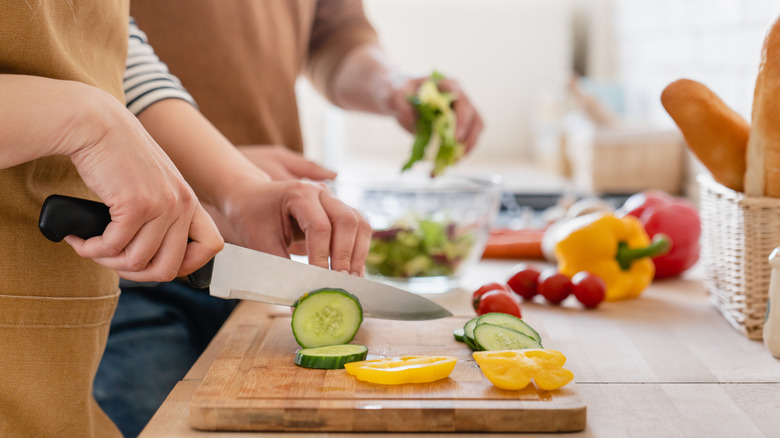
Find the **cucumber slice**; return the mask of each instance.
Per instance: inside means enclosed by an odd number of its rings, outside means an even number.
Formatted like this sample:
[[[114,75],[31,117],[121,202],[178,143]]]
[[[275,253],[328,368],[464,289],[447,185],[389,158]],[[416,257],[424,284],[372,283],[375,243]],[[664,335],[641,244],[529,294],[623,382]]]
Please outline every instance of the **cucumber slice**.
[[[476,345],[482,350],[490,351],[493,350],[515,350],[533,348],[542,348],[541,344],[527,335],[512,329],[489,323],[484,323],[476,326],[474,330]]]
[[[355,344],[346,344],[342,345],[332,345],[320,347],[308,348],[304,348],[297,351],[294,363],[299,366],[307,368],[326,369],[342,369],[346,363],[365,360],[368,350],[367,346]]]
[[[464,343],[473,351],[479,351],[481,350],[474,340],[471,339],[467,337],[464,337]]]
[[[514,330],[524,334],[538,342],[541,343],[541,337],[536,331],[521,319],[516,317],[516,316],[504,313],[498,313],[494,312],[485,314],[479,317],[476,322],[476,325],[487,323],[494,324]]]
[[[479,317],[474,317],[465,323],[464,328],[464,341],[469,347],[473,351],[478,351],[479,349],[474,339],[474,329],[476,326],[476,322]]]
[[[478,316],[471,319],[465,323],[464,328],[464,335],[466,338],[470,338],[472,341],[474,338],[474,329],[476,325],[476,321],[480,318]]]
[[[323,288],[304,294],[295,304],[295,309],[292,315],[292,330],[297,343],[304,348],[346,344],[352,340],[357,332],[362,322],[363,316],[362,308],[357,297],[342,289],[334,288]]]
[[[453,330],[453,335],[456,341],[465,343],[465,338],[464,340],[465,335],[464,330],[463,328],[457,328]]]

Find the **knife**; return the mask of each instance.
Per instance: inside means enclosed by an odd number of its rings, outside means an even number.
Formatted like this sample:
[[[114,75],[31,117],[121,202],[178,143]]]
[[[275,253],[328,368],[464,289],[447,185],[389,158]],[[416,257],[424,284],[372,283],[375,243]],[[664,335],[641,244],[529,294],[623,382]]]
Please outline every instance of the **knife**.
[[[226,299],[244,299],[280,305],[291,306],[305,293],[324,287],[343,289],[358,297],[365,316],[383,319],[404,320],[428,320],[453,316],[446,309],[430,300],[410,292],[381,283],[226,243],[224,249],[205,265],[186,278],[193,287],[201,289],[209,288],[210,295]],[[44,202],[39,220],[39,229],[48,240],[58,242],[68,235],[75,235],[84,239],[101,235],[110,221],[109,207],[99,202],[59,195],[51,195]]]

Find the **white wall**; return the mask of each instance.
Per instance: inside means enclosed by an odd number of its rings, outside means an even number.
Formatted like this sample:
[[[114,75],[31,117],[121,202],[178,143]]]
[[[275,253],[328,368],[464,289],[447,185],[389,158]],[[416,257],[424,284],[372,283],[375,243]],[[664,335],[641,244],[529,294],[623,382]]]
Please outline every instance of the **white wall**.
[[[755,82],[763,38],[770,25],[780,14],[780,1],[774,0],[608,0],[612,7],[616,55],[616,76],[624,85],[627,96],[626,104],[629,116],[671,125],[672,121],[665,112],[659,101],[660,93],[667,84],[679,78],[686,77],[700,81],[717,93],[725,102],[749,120]]]
[[[412,70],[426,74],[435,68],[460,81],[480,110],[487,124],[477,149],[464,161],[463,166],[486,162],[521,162],[529,156],[531,149],[531,123],[538,100],[564,87],[571,69],[572,33],[569,0],[364,0],[367,14],[376,27],[385,48],[400,64]],[[328,105],[305,83],[300,83],[299,88],[303,126],[308,155],[338,170],[356,162],[399,169],[411,149],[412,137],[391,119],[368,115],[342,112]]]

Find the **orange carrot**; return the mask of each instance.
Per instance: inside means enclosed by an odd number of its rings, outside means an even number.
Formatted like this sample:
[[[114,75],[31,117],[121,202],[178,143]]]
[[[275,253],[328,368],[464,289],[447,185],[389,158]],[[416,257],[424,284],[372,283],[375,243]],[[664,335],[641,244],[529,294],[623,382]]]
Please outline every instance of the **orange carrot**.
[[[512,259],[544,259],[541,244],[544,230],[540,229],[523,229],[519,230],[501,229],[495,229],[490,232],[485,250],[482,257],[487,258]]]

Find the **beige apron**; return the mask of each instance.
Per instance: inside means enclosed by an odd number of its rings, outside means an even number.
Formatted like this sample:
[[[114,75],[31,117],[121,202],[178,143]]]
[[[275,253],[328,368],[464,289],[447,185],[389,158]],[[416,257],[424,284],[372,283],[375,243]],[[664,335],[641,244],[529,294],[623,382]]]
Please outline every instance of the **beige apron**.
[[[55,244],[44,239],[36,227],[41,205],[46,196],[55,193],[91,198],[95,197],[84,185],[68,158],[55,155],[0,171],[0,437],[113,437],[122,435],[96,404],[92,396],[92,382],[105,345],[110,321],[118,298],[117,274],[79,256],[64,242]],[[122,77],[126,57],[128,0],[3,0],[0,16],[0,74],[24,74],[79,81],[101,88],[122,100]]]

